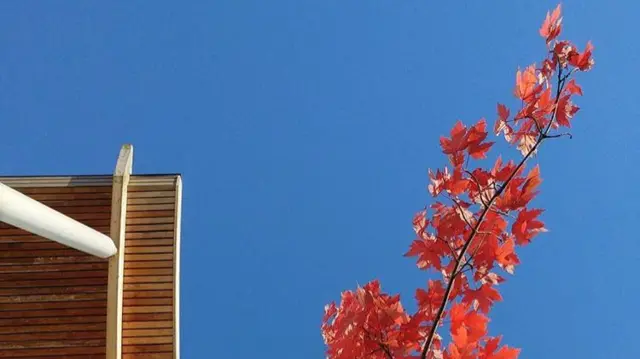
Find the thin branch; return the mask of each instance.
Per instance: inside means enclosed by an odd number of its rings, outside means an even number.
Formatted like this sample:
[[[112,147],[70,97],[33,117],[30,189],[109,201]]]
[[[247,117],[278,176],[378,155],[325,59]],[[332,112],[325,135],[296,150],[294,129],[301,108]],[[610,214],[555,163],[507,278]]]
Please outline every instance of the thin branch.
[[[490,235],[488,236],[495,235],[494,233],[490,232],[482,231],[478,231],[477,234]]]
[[[465,170],[465,174],[466,173],[470,176],[477,187],[478,189],[478,196],[480,200],[485,207],[487,207],[487,203],[485,201],[483,197],[484,193],[486,190],[486,188],[482,188],[484,187],[480,185],[479,182],[473,173],[467,170]]]
[[[382,350],[382,348],[378,348],[376,349],[371,351],[368,355],[370,356],[377,353]]]
[[[570,138],[568,139],[572,139],[573,138],[572,134],[567,132],[568,133],[563,133],[552,135],[547,135],[544,137],[549,138],[557,138],[566,136]]]
[[[514,170],[496,193],[495,192],[488,204],[489,206],[485,207],[478,219],[460,253],[456,260],[456,264],[451,276],[448,281],[443,300],[442,301],[421,351],[421,359],[426,359],[434,340],[435,335],[450,297],[457,274],[461,268],[461,260],[465,257],[467,250],[475,237],[490,208],[499,196],[503,193],[505,189],[528,160],[547,137],[552,125],[556,118],[558,109],[558,104],[563,87],[568,76],[562,77],[562,67],[559,67],[558,74],[558,84],[555,101],[555,107],[551,119],[548,124],[543,133],[541,133],[535,143],[525,155]]]
[[[464,222],[471,228],[474,228],[466,217],[464,210],[458,202],[457,200],[450,196],[449,195],[449,199],[457,206],[461,216]]]
[[[527,118],[531,118],[529,119],[533,120],[539,134],[543,133],[542,132],[542,129],[540,125],[535,117],[531,115],[525,117]]]
[[[379,348],[373,351],[368,355],[370,355],[374,354],[381,350],[384,352],[387,359],[394,359],[394,358],[387,345],[384,344],[380,342],[368,331],[364,328],[363,329],[364,332],[368,338],[367,339],[374,341],[378,344]]]
[[[498,209],[492,208],[490,208],[491,211],[498,214],[514,219],[517,218],[514,215],[507,212],[502,211]]]
[[[474,269],[474,267],[471,261],[473,259],[473,255],[468,258],[467,257],[464,263],[461,267],[459,273],[465,273],[469,271]],[[467,267],[467,269],[464,268]]]
[[[387,359],[394,359],[394,358],[388,347],[386,345],[379,343],[381,344],[379,344],[381,348],[384,352]]]
[[[432,235],[438,240],[442,241],[449,249],[452,254],[453,257],[455,257],[455,252],[454,248],[451,247],[450,243],[445,240],[434,234]]]

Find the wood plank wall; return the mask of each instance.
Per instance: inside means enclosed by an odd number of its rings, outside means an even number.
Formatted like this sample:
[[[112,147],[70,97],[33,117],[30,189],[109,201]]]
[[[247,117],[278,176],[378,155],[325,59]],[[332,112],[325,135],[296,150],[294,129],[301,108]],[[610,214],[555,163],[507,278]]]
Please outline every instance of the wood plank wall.
[[[128,192],[125,261],[123,324],[123,359],[174,359],[174,354],[174,263],[176,212],[176,185],[140,185],[133,177]]]
[[[44,359],[69,358],[105,358],[108,261],[94,257],[26,232],[6,224],[0,223],[0,358]],[[180,234],[175,229],[179,219],[176,215],[176,176],[132,176],[128,194],[125,259],[123,334],[123,359],[174,359],[178,357],[176,353],[176,314],[174,309],[176,281],[176,239]],[[23,193],[109,236],[111,196],[111,183],[103,179],[92,181],[38,181],[28,179],[2,182]]]
[[[2,223],[0,227],[0,358],[105,358],[105,353],[108,261],[95,257]],[[109,230],[111,199],[111,185],[99,186],[33,188],[15,188],[23,193],[107,235]]]

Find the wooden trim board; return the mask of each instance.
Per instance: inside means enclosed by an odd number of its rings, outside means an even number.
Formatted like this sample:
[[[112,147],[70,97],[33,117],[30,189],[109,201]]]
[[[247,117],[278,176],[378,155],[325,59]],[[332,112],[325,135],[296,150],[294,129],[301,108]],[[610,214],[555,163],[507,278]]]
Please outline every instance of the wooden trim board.
[[[177,176],[175,184],[175,206],[174,229],[174,266],[173,270],[174,282],[174,301],[173,305],[174,321],[174,352],[173,359],[180,359],[180,250],[181,228],[182,193],[182,181],[181,176]]]
[[[78,176],[20,176],[10,177],[4,176],[0,177],[0,181],[6,185],[15,189],[23,189],[34,188],[39,189],[51,187],[51,188],[62,187],[66,188],[81,187],[104,187],[111,186],[113,182],[113,175],[106,176],[98,175],[80,175]],[[130,180],[131,186],[173,186],[175,179],[178,174],[148,174],[146,175],[130,175]]]
[[[122,359],[122,332],[123,304],[124,270],[125,243],[126,227],[127,195],[130,176],[132,171],[133,149],[132,145],[124,145],[121,149],[113,176],[111,213],[110,234],[118,250],[116,254],[109,258],[108,289],[106,342],[106,359]]]

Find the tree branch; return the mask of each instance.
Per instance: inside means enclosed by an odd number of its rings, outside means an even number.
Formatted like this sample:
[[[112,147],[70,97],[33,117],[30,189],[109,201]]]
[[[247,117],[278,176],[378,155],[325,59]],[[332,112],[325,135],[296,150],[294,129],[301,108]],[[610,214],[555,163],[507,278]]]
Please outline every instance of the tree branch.
[[[568,76],[562,76],[562,67],[558,67],[558,82],[556,94],[554,111],[548,124],[542,133],[538,137],[535,143],[522,159],[504,183],[494,194],[491,198],[487,205],[483,210],[456,260],[456,264],[452,273],[448,281],[444,296],[433,322],[433,325],[430,330],[421,351],[421,359],[426,359],[433,343],[434,339],[450,297],[456,277],[462,266],[462,262],[471,243],[477,234],[482,223],[494,202],[503,193],[505,189],[524,165],[545,139],[546,139],[553,123],[557,117],[558,105],[561,93]]]

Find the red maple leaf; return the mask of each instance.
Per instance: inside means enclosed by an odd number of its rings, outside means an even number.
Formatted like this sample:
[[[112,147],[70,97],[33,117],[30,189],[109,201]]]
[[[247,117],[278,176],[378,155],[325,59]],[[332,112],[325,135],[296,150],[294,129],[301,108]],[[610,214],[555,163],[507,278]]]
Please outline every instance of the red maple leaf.
[[[585,49],[581,54],[576,51],[571,53],[568,60],[571,65],[577,68],[582,71],[588,71],[592,68],[595,63],[592,57],[592,53],[594,48],[591,42],[589,41],[586,46]]]
[[[519,245],[524,245],[530,243],[532,238],[539,233],[547,230],[544,227],[544,223],[538,220],[537,217],[545,210],[539,209],[524,209],[519,212],[517,217],[512,226],[512,232],[516,239],[516,243]]]
[[[481,119],[474,125],[469,129],[467,142],[468,144],[467,150],[470,156],[475,159],[481,159],[486,158],[486,154],[495,142],[483,142],[486,138],[488,134],[486,130],[486,119]]]
[[[530,100],[540,88],[537,84],[536,70],[534,65],[531,65],[522,71],[518,70],[516,74],[516,87],[514,91],[516,97],[524,101]]]
[[[509,109],[505,105],[498,103],[497,106],[498,117],[494,125],[494,133],[497,135],[504,133],[505,140],[510,143],[512,139],[513,130],[509,123],[507,122],[510,114]]]
[[[540,169],[539,165],[535,165],[528,174],[522,187],[521,194],[527,202],[533,198],[537,193],[536,188],[541,184],[542,180],[540,176]]]
[[[514,171],[516,167],[516,165],[512,160],[508,162],[503,166],[502,158],[499,156],[496,161],[492,170],[491,171],[492,176],[498,181],[502,182],[506,181],[509,177]]]
[[[414,230],[416,234],[417,234],[419,238],[424,238],[425,236],[426,227],[428,226],[428,220],[426,217],[426,210],[422,210],[414,215],[413,222],[412,220]]]
[[[477,289],[469,289],[464,293],[462,301],[463,303],[471,305],[475,308],[478,308],[481,312],[485,313],[489,313],[490,308],[495,301],[501,301],[502,297],[499,293],[494,287],[489,284],[483,284]]]
[[[500,266],[508,272],[512,274],[514,266],[520,263],[519,259],[515,251],[515,242],[511,239],[507,239],[500,247],[496,249],[495,254],[496,260]]]
[[[561,24],[562,20],[561,15],[561,6],[560,3],[552,13],[547,12],[547,15],[539,31],[541,36],[546,39],[547,44],[557,37],[561,31]]]
[[[563,96],[559,99],[558,104],[557,103],[558,108],[556,116],[557,122],[560,125],[566,127],[571,127],[570,120],[575,114],[579,109],[579,107],[573,104],[570,99],[569,95]]]
[[[442,247],[435,238],[429,238],[427,239],[417,239],[412,242],[409,250],[404,255],[408,257],[418,257],[417,264],[418,268],[426,270],[432,267],[437,270],[442,269],[442,256],[443,254]]]
[[[428,280],[428,288],[426,291],[419,287],[416,291],[416,298],[420,311],[426,312],[429,318],[435,313],[444,297],[444,289],[441,281]]]
[[[488,339],[484,347],[480,351],[478,359],[517,359],[520,352],[520,350],[515,348],[511,348],[507,346],[503,346],[498,350],[499,345],[502,337],[494,337]]]
[[[575,79],[572,79],[565,85],[564,90],[565,92],[571,95],[575,94],[583,96],[582,88],[575,82]]]
[[[443,136],[440,139],[442,149],[445,154],[453,154],[457,152],[462,151],[468,146],[467,139],[468,136],[466,128],[461,121],[457,121],[450,133],[451,139]]]

